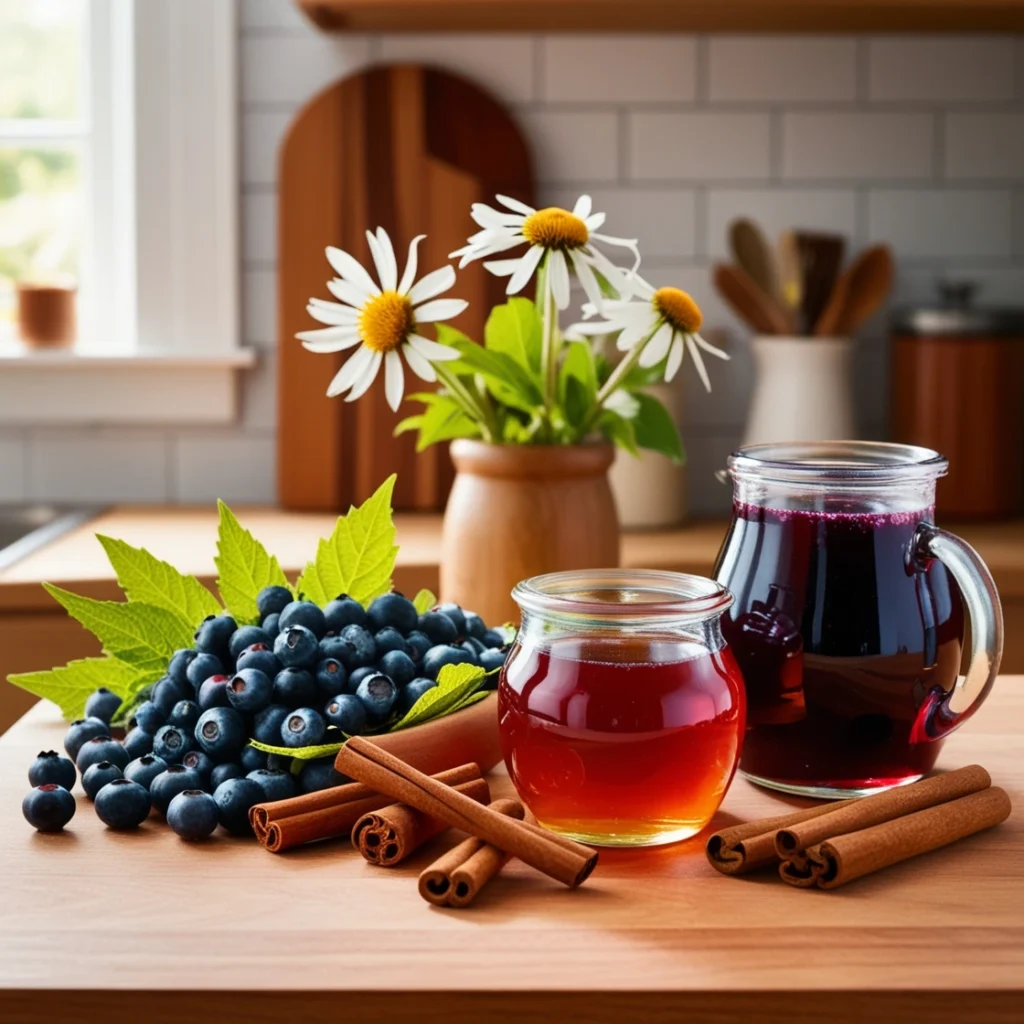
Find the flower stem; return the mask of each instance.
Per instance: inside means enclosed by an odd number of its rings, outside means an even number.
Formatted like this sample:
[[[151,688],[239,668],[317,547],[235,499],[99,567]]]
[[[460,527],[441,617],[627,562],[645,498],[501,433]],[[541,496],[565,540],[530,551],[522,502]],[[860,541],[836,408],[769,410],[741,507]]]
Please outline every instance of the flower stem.
[[[489,443],[494,443],[496,431],[496,425],[491,420],[479,399],[461,382],[456,374],[448,371],[443,362],[438,362],[433,365],[439,379],[449,391],[451,395],[462,407],[464,412],[472,419],[479,423],[484,440]]]
[[[634,346],[615,368],[597,393],[594,404],[580,431],[584,437],[600,413],[604,403],[619,386],[621,382],[638,362],[642,352],[653,336],[662,325],[660,320],[645,339]]]
[[[542,311],[542,344],[541,367],[544,378],[544,411],[549,433],[551,430],[557,390],[557,313],[554,306],[554,299],[548,280],[549,274],[548,261],[550,256],[546,254],[538,278],[538,287],[541,291]]]

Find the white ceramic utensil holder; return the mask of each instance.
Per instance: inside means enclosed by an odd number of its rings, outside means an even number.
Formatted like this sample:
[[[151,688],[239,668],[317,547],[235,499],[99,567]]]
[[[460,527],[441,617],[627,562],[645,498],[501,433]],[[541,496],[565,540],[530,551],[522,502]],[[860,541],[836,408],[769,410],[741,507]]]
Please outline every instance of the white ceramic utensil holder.
[[[853,342],[847,338],[816,338],[773,336],[756,336],[751,341],[756,371],[756,380],[743,443],[747,445],[770,442],[844,440],[856,438],[852,394],[852,366]]]

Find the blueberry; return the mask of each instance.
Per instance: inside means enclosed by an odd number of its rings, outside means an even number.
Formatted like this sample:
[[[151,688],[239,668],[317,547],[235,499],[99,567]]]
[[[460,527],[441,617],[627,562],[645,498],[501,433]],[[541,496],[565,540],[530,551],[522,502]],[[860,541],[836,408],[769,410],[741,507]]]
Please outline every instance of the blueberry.
[[[467,650],[472,650],[474,654],[478,656],[488,649],[484,643],[479,639],[475,637],[467,637],[460,646]]]
[[[367,609],[367,615],[373,630],[378,631],[387,626],[392,626],[404,635],[416,628],[418,616],[416,609],[412,602],[398,591],[382,595],[374,600]]]
[[[155,684],[150,695],[150,700],[163,712],[165,716],[169,714],[174,705],[181,700],[188,699],[192,694],[188,692],[188,688],[177,683],[167,675]]]
[[[345,667],[347,671],[352,669],[354,664],[353,659],[355,655],[356,648],[350,641],[341,636],[326,636],[319,643],[319,660],[330,658],[338,661]]]
[[[368,720],[372,723],[378,723],[383,721],[387,718],[396,702],[398,689],[394,682],[387,676],[380,673],[375,673],[361,680],[357,689],[356,694],[366,710]]]
[[[239,756],[239,761],[244,773],[248,775],[251,771],[268,768],[268,755],[254,747],[250,746],[246,746],[241,752]]]
[[[201,623],[194,636],[196,649],[202,653],[214,655],[223,662],[227,661],[230,655],[230,640],[238,628],[235,620],[228,613],[215,616],[209,616]]]
[[[257,608],[261,618],[283,611],[293,600],[293,596],[288,588],[278,585],[270,585],[261,589],[257,595],[256,600]]]
[[[269,754],[267,758],[267,770],[275,770],[290,771],[292,765],[297,763],[301,766],[301,762],[296,762],[294,758],[277,754]],[[274,742],[279,742],[279,738]]]
[[[186,789],[176,795],[167,807],[166,819],[169,826],[180,838],[189,841],[203,840],[212,834],[218,823],[218,806],[213,796],[199,789]]]
[[[326,725],[322,716],[309,707],[296,709],[286,717],[281,726],[281,738],[284,745],[293,748],[297,748],[317,745],[323,740],[326,729]]]
[[[454,623],[458,636],[464,636],[466,631],[465,615],[462,608],[456,603],[449,602],[437,605],[433,610],[443,613]]]
[[[335,787],[350,781],[347,777],[336,771],[333,757],[306,761],[298,777],[299,787],[303,793],[309,793]]]
[[[278,634],[280,630],[279,624],[280,614],[275,612],[264,617],[261,625],[265,632],[273,638]]]
[[[181,700],[173,707],[168,717],[168,724],[179,727],[191,735],[199,718],[200,711],[196,703],[190,700]]]
[[[479,665],[479,655],[472,641],[467,640],[462,642],[458,647],[467,655],[467,662],[474,665]]]
[[[214,707],[202,713],[194,733],[195,739],[206,753],[216,760],[226,760],[236,758],[247,742],[247,734],[244,721],[238,711],[229,707]]]
[[[289,709],[283,705],[274,703],[255,715],[251,737],[261,743],[277,746],[280,742],[280,731],[282,723],[289,713]]]
[[[457,639],[459,634],[453,621],[445,613],[438,611],[428,611],[419,617],[417,625],[418,631],[426,635],[431,641],[432,645],[445,644],[453,644]]]
[[[154,736],[153,753],[164,760],[168,764],[179,764],[186,753],[193,748],[193,733],[179,726],[168,725],[161,727]]]
[[[414,661],[421,662],[426,653],[434,644],[423,632],[416,630],[405,636],[406,644],[410,654],[413,657]]]
[[[209,784],[209,788],[214,791],[224,782],[230,779],[239,778],[243,778],[246,774],[239,763],[235,762],[226,762],[215,766],[210,775]]]
[[[192,685],[193,689],[197,693],[205,680],[211,677],[224,674],[224,667],[220,659],[213,654],[201,653],[188,665],[186,672],[187,681]]]
[[[227,685],[229,681],[229,677],[225,675],[213,675],[203,682],[198,692],[197,699],[197,704],[201,714],[215,707],[228,707]]]
[[[152,735],[162,726],[167,724],[167,715],[153,700],[147,700],[140,704],[130,716],[129,724],[142,729]]]
[[[324,715],[328,723],[349,735],[360,735],[367,726],[367,717],[366,710],[361,700],[354,695],[342,693],[334,697],[326,706]]]
[[[199,653],[193,649],[179,649],[174,652],[168,667],[167,674],[180,685],[188,684],[187,668]]]
[[[301,626],[313,633],[318,641],[327,633],[327,626],[324,612],[314,602],[306,601],[293,601],[280,612],[279,629],[283,632],[294,626]]]
[[[138,783],[121,777],[108,783],[96,794],[95,807],[97,815],[108,827],[118,830],[126,830],[136,828],[148,817],[151,806],[150,793]]]
[[[194,770],[180,765],[175,765],[168,768],[153,779],[150,785],[149,792],[153,807],[161,814],[166,815],[167,809],[174,796],[187,789],[202,789],[202,781]]]
[[[374,640],[378,659],[388,652],[395,651],[407,652],[407,646],[402,634],[392,627],[388,626],[378,631],[374,636]]]
[[[276,801],[290,798],[295,795],[296,789],[294,780],[289,772],[280,770],[258,769],[247,774],[247,778],[257,783],[263,792],[263,799],[267,801]]]
[[[489,672],[501,668],[504,664],[507,652],[490,648],[479,655],[479,662],[482,667]]]
[[[273,702],[291,708],[309,705],[315,701],[317,693],[317,684],[309,670],[297,668],[287,668],[282,670],[273,678],[272,696]]]
[[[506,646],[507,642],[503,632],[493,629],[488,629],[481,639],[488,648],[500,648]]]
[[[122,744],[107,737],[96,737],[85,742],[79,751],[76,761],[76,765],[80,775],[84,775],[85,771],[92,765],[104,760],[112,762],[122,769],[127,765],[129,758]]]
[[[487,630],[486,624],[480,616],[473,612],[466,611],[464,614],[464,634],[467,638],[471,637],[483,640],[482,639]]]
[[[82,786],[86,796],[93,801],[99,791],[110,782],[123,777],[123,770],[118,766],[108,761],[100,761],[89,766],[82,777]]]
[[[249,820],[249,811],[254,805],[263,801],[263,791],[257,783],[247,778],[237,778],[227,780],[217,787],[213,795],[218,811],[218,822],[232,835],[242,835],[251,834],[252,830]]]
[[[444,665],[451,664],[475,663],[476,656],[460,647],[440,645],[431,648],[424,657],[423,664],[423,674],[428,677],[436,679],[440,670]]]
[[[167,769],[167,764],[161,757],[151,754],[146,754],[128,764],[124,770],[123,777],[141,785],[148,791],[156,777]]]
[[[76,760],[81,747],[86,741],[100,737],[109,737],[110,729],[108,723],[96,718],[83,718],[72,721],[65,736],[64,743],[65,751],[72,760]]]
[[[196,773],[199,777],[204,788],[210,784],[212,774],[216,766],[213,760],[203,750],[190,750],[182,759],[182,765]]]
[[[336,659],[328,658],[320,662],[317,668],[316,683],[317,694],[322,698],[327,699],[337,694],[345,692],[348,674],[343,664]]]
[[[319,657],[318,641],[314,633],[304,626],[296,624],[285,628],[276,638],[274,644],[274,654],[283,667],[311,667]]]
[[[402,651],[391,651],[384,655],[378,664],[379,671],[390,677],[399,688],[412,680],[417,674],[416,666],[411,658]]]
[[[348,662],[346,666],[349,670],[372,665],[376,660],[376,646],[373,636],[363,627],[356,625],[349,625],[343,630],[341,636],[344,640],[348,641],[351,648]]]
[[[270,678],[258,669],[248,668],[237,673],[227,684],[227,698],[232,707],[245,714],[254,714],[270,705],[273,691],[273,684]]]
[[[246,668],[258,669],[272,679],[281,670],[281,666],[272,651],[272,641],[268,643],[256,643],[246,648],[239,656],[236,663],[236,673]]]
[[[424,677],[420,677],[413,680],[402,689],[398,699],[398,710],[403,715],[407,713],[424,693],[437,686],[436,681]]]
[[[138,726],[129,731],[122,743],[130,759],[135,759],[152,752],[153,744],[153,734]]]
[[[366,678],[376,673],[377,669],[372,666],[366,666],[354,670],[350,673],[346,687],[345,692],[355,694],[361,682]]]
[[[41,751],[29,767],[28,776],[30,785],[36,787],[47,784],[56,784],[69,791],[73,789],[77,776],[74,763],[67,758],[61,756],[55,751]]]
[[[56,832],[62,830],[74,815],[76,808],[75,800],[68,790],[54,783],[47,783],[34,788],[23,798],[22,811],[27,822],[34,828],[41,832]]]
[[[105,687],[101,687],[92,693],[86,702],[84,711],[87,717],[95,717],[109,723],[122,704],[122,699]]]
[[[360,603],[347,595],[343,594],[326,605],[324,612],[327,627],[330,632],[338,635],[347,625],[356,625],[365,626],[368,621],[367,614]]]
[[[265,644],[269,648],[272,644],[273,638],[259,626],[253,625],[245,625],[238,628],[231,636],[228,647],[231,658],[237,660],[244,650],[257,643]]]

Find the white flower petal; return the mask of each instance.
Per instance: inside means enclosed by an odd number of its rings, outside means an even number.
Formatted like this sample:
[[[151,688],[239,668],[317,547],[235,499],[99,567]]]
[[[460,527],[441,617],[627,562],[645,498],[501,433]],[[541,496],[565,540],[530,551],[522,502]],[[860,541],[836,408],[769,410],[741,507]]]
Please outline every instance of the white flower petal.
[[[654,312],[650,311],[650,316],[647,320],[626,326],[618,337],[617,348],[623,351],[629,351],[646,338],[651,335],[655,328],[659,318]]]
[[[604,406],[626,419],[634,419],[640,412],[640,402],[631,394],[622,388],[618,388],[604,401]]]
[[[418,266],[418,244],[427,237],[422,234],[413,238],[409,245],[406,265],[397,289],[399,293],[404,295],[408,293],[414,282]]]
[[[324,303],[321,299],[322,304],[315,304],[311,301],[307,306],[307,313],[318,322],[332,326],[352,326],[353,322],[351,315],[352,311],[350,307],[345,307],[330,303]]]
[[[630,250],[634,256],[634,262],[632,270],[635,273],[639,266],[641,261],[636,239],[626,239],[594,232],[591,237],[606,243],[624,247]]]
[[[567,263],[563,252],[559,250],[551,250],[547,261],[548,275],[548,283],[557,309],[561,311],[568,307],[570,300],[570,280]]]
[[[408,344],[414,348],[420,355],[431,361],[447,361],[459,358],[459,352],[455,349],[428,339],[418,334],[411,334],[408,339]]]
[[[378,228],[376,236],[367,229],[366,237],[375,263],[382,288],[387,291],[394,291],[397,286],[397,265],[393,249],[389,238],[382,228]]]
[[[711,383],[705,366],[699,350],[692,335],[687,335],[687,345],[693,361],[707,392],[711,393]]]
[[[589,264],[583,255],[576,250],[570,250],[570,257],[577,277],[585,293],[595,307],[600,308],[603,302],[603,297],[600,286]]]
[[[366,270],[357,260],[348,253],[338,248],[329,246],[326,250],[327,259],[337,274],[344,279],[354,284],[369,295],[376,295],[380,293],[380,289]]]
[[[517,294],[529,281],[536,270],[545,251],[542,247],[534,245],[521,258],[519,267],[511,277],[506,288],[506,294],[510,295]]]
[[[673,340],[668,357],[665,374],[665,381],[670,382],[674,379],[683,361],[684,345],[681,337],[676,336]]]
[[[512,227],[523,224],[523,217],[513,214],[509,214],[502,211],[498,211],[482,203],[474,203],[471,208],[471,218],[483,228],[491,228]]]
[[[630,286],[632,295],[638,295],[649,300],[653,298],[656,290],[651,284],[634,272],[628,272],[627,276]]]
[[[673,330],[667,323],[662,325],[646,344],[639,357],[639,365],[644,368],[649,368],[658,364],[667,355],[673,336]]]
[[[383,354],[379,352],[372,352],[371,359],[368,367],[354,383],[346,399],[347,402],[355,401],[365,393],[373,383],[379,371],[383,358]]]
[[[358,332],[354,332],[330,336],[332,331],[338,331],[342,329],[333,328],[325,331],[316,331],[302,332],[296,336],[301,341],[304,348],[315,353],[331,353],[345,350],[359,344],[361,340]]]
[[[614,265],[606,255],[589,244],[583,251],[584,255],[595,269],[604,277],[621,298],[627,298],[632,294],[631,281],[626,271]]]
[[[585,222],[591,213],[592,207],[592,200],[590,195],[584,194],[578,198],[571,213]]]
[[[348,359],[332,380],[327,391],[328,397],[333,397],[349,389],[365,370],[371,361],[372,351],[363,346]]]
[[[606,219],[606,213],[600,212],[591,215],[585,218],[584,222],[589,232],[597,231],[604,223]]]
[[[468,301],[459,299],[436,299],[414,308],[416,321],[430,323],[450,319],[459,315],[468,307]]]
[[[427,274],[410,289],[407,294],[410,302],[414,306],[443,293],[454,285],[456,278],[456,273],[453,267],[446,265]]]
[[[612,333],[620,329],[616,325],[606,321],[585,321],[572,324],[567,330],[566,334],[590,336],[597,336]]]
[[[528,216],[536,212],[535,209],[522,202],[511,197],[498,194],[495,198],[508,208],[522,214]]]
[[[400,355],[397,350],[392,350],[385,356],[385,394],[388,404],[393,411],[397,412],[404,394],[404,371]]]
[[[435,382],[437,378],[436,372],[430,362],[410,344],[405,343],[402,349],[410,368],[419,378],[427,382]]]
[[[698,333],[694,333],[692,337],[698,347],[709,353],[714,355],[719,358],[728,361],[732,358],[728,353],[710,344]]]
[[[342,302],[353,308],[352,313],[354,317],[358,315],[359,309],[367,303],[372,297],[351,283],[341,279],[335,279],[327,282],[327,289]]]
[[[521,264],[523,256],[508,259],[495,261],[490,261],[484,264],[485,269],[496,276],[509,276],[515,272]]]

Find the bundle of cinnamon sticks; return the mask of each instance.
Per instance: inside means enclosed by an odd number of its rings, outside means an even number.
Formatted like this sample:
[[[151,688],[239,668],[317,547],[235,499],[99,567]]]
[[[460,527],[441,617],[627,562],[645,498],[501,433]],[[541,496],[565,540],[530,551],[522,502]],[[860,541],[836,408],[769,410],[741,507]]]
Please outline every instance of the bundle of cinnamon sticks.
[[[783,880],[795,887],[833,889],[868,874],[951,843],[1002,822],[1010,813],[1009,799],[1003,790],[992,786],[989,773],[981,766],[973,765],[862,799],[840,801],[736,826],[714,833],[707,842],[706,853],[711,865],[726,875],[737,875],[774,864]]]

